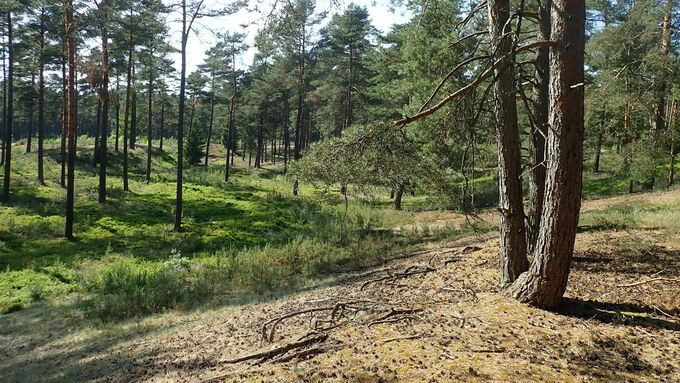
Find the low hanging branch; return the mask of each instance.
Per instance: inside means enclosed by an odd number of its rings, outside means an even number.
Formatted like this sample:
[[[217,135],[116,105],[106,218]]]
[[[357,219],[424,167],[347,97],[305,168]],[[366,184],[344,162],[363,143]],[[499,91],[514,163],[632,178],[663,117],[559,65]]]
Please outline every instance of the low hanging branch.
[[[511,53],[500,58],[495,62],[493,66],[488,69],[478,76],[474,81],[452,93],[434,106],[426,110],[420,112],[413,116],[407,116],[403,119],[391,122],[394,125],[404,125],[420,119],[429,115],[435,112],[453,100],[466,94],[492,75],[494,72],[494,67],[504,60],[513,55],[521,53],[539,47],[547,46],[551,47],[557,45],[552,41],[538,41],[517,48],[514,53]]]

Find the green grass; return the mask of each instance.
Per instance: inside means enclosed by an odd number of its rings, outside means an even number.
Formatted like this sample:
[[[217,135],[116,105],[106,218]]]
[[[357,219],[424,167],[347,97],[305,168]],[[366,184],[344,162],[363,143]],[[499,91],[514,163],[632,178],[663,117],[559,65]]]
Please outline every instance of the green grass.
[[[103,319],[123,318],[185,307],[220,294],[247,291],[285,290],[298,286],[325,273],[349,270],[381,262],[390,253],[448,236],[462,236],[464,231],[445,229],[425,238],[419,233],[393,233],[391,228],[408,223],[414,213],[407,211],[395,212],[388,207],[352,200],[347,210],[335,191],[323,192],[302,184],[299,197],[292,197],[292,185],[275,167],[249,172],[241,162],[227,184],[223,180],[224,160],[219,156],[214,165],[189,168],[185,173],[183,233],[172,232],[175,201],[175,161],[172,151],[154,151],[153,170],[150,185],[144,182],[146,150],[142,146],[130,152],[130,193],[122,190],[121,153],[112,153],[109,163],[108,202],[103,205],[97,203],[97,169],[91,165],[91,140],[80,136],[76,175],[75,242],[63,239],[65,192],[60,186],[57,141],[48,141],[46,152],[46,187],[36,183],[36,154],[24,154],[20,147],[14,146],[11,203],[0,208],[0,306],[3,312],[16,311],[37,301],[78,293],[81,308],[88,314]],[[168,140],[166,148],[172,148],[174,143]]]

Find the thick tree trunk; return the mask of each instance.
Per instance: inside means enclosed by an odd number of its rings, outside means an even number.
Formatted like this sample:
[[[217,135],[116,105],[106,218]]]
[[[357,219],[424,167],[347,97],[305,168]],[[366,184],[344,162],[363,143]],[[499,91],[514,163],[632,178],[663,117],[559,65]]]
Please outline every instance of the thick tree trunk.
[[[7,80],[7,110],[5,124],[5,142],[6,144],[4,166],[3,193],[0,202],[9,202],[11,166],[11,153],[13,137],[13,85],[14,59],[13,54],[14,50],[13,43],[13,36],[12,13],[7,11],[6,15],[7,31],[8,73]]]
[[[102,102],[100,97],[97,104],[96,113],[96,119],[94,137],[94,146],[92,163],[93,167],[96,167],[99,161],[99,146],[101,127],[101,118]]]
[[[527,240],[528,254],[533,254],[538,234],[544,199],[546,170],[545,163],[545,137],[547,137],[549,88],[549,47],[543,46],[538,49],[536,58],[535,87],[534,91],[535,101],[534,118],[535,128],[532,132],[530,140],[531,169],[529,173],[529,188],[528,192],[529,202],[527,216]],[[551,28],[550,21],[550,8],[551,0],[542,0],[539,4],[539,27],[538,41],[549,41]]]
[[[582,149],[584,109],[584,50],[585,0],[553,0],[552,11],[552,40],[557,44],[550,52],[550,112],[548,138],[546,196],[539,235],[531,268],[520,276],[510,289],[511,294],[520,301],[541,308],[550,309],[556,306],[565,292],[571,263],[581,202],[582,170]]]
[[[3,81],[2,116],[2,137],[0,157],[0,165],[4,166],[6,146],[6,137],[7,125],[6,127],[7,119],[7,92],[6,59],[5,51],[3,48],[2,53],[2,59]],[[2,45],[5,46],[5,32],[3,29],[2,36]]]
[[[73,0],[66,0],[65,19],[65,24],[67,40],[68,74],[68,98],[67,129],[68,151],[66,209],[65,237],[70,240],[74,239],[73,231],[74,219],[74,178],[76,151],[76,84],[75,61],[75,47],[73,11]]]
[[[509,19],[509,0],[488,0],[490,34],[494,53],[492,60],[498,64],[495,70],[494,97],[495,101],[496,133],[498,148],[499,180],[500,240],[501,285],[513,282],[521,273],[527,270],[528,266],[521,179],[520,145],[515,92],[516,86],[513,70],[513,59],[508,56],[513,50]]]

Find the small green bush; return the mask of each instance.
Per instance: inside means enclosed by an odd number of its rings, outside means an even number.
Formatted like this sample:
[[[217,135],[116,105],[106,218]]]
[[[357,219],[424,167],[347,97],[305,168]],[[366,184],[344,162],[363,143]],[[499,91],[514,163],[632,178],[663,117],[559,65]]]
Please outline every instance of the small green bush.
[[[20,302],[14,302],[1,306],[0,307],[0,315],[3,315],[8,314],[22,310],[25,306]]]

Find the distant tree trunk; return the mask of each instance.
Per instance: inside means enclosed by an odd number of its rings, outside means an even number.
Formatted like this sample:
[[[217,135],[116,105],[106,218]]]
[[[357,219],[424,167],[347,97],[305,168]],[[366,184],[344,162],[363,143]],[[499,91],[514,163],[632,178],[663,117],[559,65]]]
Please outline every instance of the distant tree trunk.
[[[677,100],[674,100],[671,104],[669,109],[668,116],[669,116],[668,121],[669,130],[671,131],[670,140],[671,140],[670,157],[669,171],[668,173],[667,186],[670,187],[674,184],[674,171],[676,151],[676,143],[675,126],[677,123],[677,108],[678,110]]]
[[[148,88],[148,116],[147,139],[147,152],[146,175],[146,183],[149,184],[150,182],[151,171],[152,157],[152,142],[153,120],[153,84],[154,80],[153,75],[153,70],[150,69]]]
[[[186,74],[186,49],[188,38],[190,32],[187,28],[187,9],[186,0],[182,0],[182,20],[181,53],[181,68],[178,113],[177,142],[177,165],[176,188],[176,201],[175,210],[174,231],[177,232],[181,231],[181,223],[183,204],[183,151],[185,100]]]
[[[93,163],[92,161],[93,167],[96,167],[99,161],[99,147],[101,119],[101,113],[102,105],[101,98],[99,98],[97,103],[96,114],[96,119],[94,137]]]
[[[489,0],[488,4],[490,21],[489,26],[494,54],[492,58],[493,62],[500,61],[495,69],[494,97],[495,101],[496,132],[498,148],[499,178],[500,246],[501,273],[500,280],[501,285],[513,282],[521,273],[527,270],[528,266],[521,179],[520,146],[515,92],[516,84],[513,72],[513,59],[507,57],[513,50],[509,19],[509,0]]]
[[[402,210],[401,203],[404,190],[404,186],[403,184],[399,184],[396,189],[394,197],[394,209],[397,210]]]
[[[211,142],[212,130],[214,114],[214,104],[215,80],[213,74],[212,81],[212,89],[210,101],[210,112],[207,139],[205,158],[204,165],[207,166],[208,164],[210,146]]]
[[[235,107],[237,91],[235,78],[234,77],[233,92],[230,100],[229,117],[228,133],[227,144],[227,148],[225,168],[225,182],[229,181],[230,164],[233,160],[233,152],[235,151],[234,138],[234,129]]]
[[[7,91],[6,60],[5,51],[3,48],[2,53],[3,85],[2,112],[2,137],[0,157],[0,165],[4,165],[5,158],[6,142],[6,135],[7,125],[6,127],[7,119]],[[3,28],[2,35],[2,46],[5,46],[5,32]]]
[[[33,92],[35,88],[35,74],[31,72],[30,94],[28,106],[27,121],[28,122],[27,127],[27,136],[26,153],[30,153],[32,148],[32,140],[34,133],[34,103]]]
[[[73,0],[66,0],[65,19],[65,24],[67,40],[68,70],[68,98],[67,129],[68,151],[66,209],[65,237],[70,240],[74,239],[73,231],[74,217],[74,177],[76,150],[76,83],[75,60],[75,47],[73,11]]]
[[[305,53],[306,49],[305,45],[306,43],[305,38],[306,34],[303,23],[301,46],[301,51],[300,60],[298,64],[298,86],[297,109],[295,131],[295,136],[294,159],[297,160],[301,158],[301,147],[303,143],[301,136],[303,128],[303,114],[305,91]]]
[[[163,150],[164,129],[165,113],[165,102],[162,98],[161,101],[161,115],[160,119],[159,136],[159,150]]]
[[[288,168],[289,152],[290,138],[289,119],[289,115],[288,104],[286,101],[286,111],[284,117],[285,118],[284,123],[284,136],[283,141],[284,149],[283,147],[284,159],[284,174],[287,173]]]
[[[536,86],[534,90],[535,100],[534,118],[535,128],[532,132],[530,141],[531,169],[529,173],[529,188],[528,195],[529,199],[526,228],[528,253],[533,254],[538,234],[544,199],[546,170],[545,163],[545,137],[547,137],[549,88],[549,46],[538,47],[535,66],[536,70],[534,78]],[[538,41],[550,41],[550,8],[551,0],[540,0],[539,5]]]
[[[101,125],[99,151],[99,159],[100,163],[99,172],[98,201],[101,205],[106,202],[107,154],[107,149],[108,127],[109,121],[108,117],[110,100],[109,87],[109,60],[108,37],[108,29],[103,25],[101,29],[102,49],[102,80],[101,101],[102,105],[101,112]]]
[[[66,71],[67,52],[65,51],[66,42],[64,42],[64,47],[62,47],[62,108],[61,131],[60,153],[61,165],[60,184],[64,189],[66,186],[66,140],[68,128],[68,79]]]
[[[262,164],[263,144],[263,127],[264,121],[263,112],[260,115],[260,124],[258,125],[257,136],[257,148],[255,160],[255,168],[260,169]]]
[[[44,149],[45,123],[44,119],[45,103],[45,84],[44,77],[45,55],[45,19],[44,21],[46,10],[44,6],[40,10],[39,41],[39,55],[38,59],[39,63],[39,81],[38,120],[38,174],[38,181],[41,185],[45,185],[44,176]]]
[[[538,239],[531,268],[520,276],[510,289],[510,293],[520,301],[540,308],[549,309],[556,307],[565,291],[572,257],[581,202],[582,170],[582,145],[584,120],[584,54],[585,0],[553,0],[552,15],[552,40],[557,44],[550,52],[550,113],[547,147],[548,145],[546,196]]]
[[[594,173],[599,173],[600,169],[600,165],[602,146],[603,135],[601,131],[597,133],[596,141],[595,156],[593,170]]]
[[[120,112],[119,81],[119,77],[117,74],[116,79],[116,97],[117,101],[116,106],[116,118],[115,139],[115,152],[119,152],[119,132],[120,120],[119,122]]]
[[[123,131],[123,191],[129,191],[128,172],[128,124],[130,112],[132,87],[132,64],[133,50],[131,47],[128,52],[127,78],[126,95],[126,101],[124,114]]]
[[[7,12],[6,15],[7,30],[8,74],[6,81],[7,83],[7,109],[5,125],[5,142],[6,144],[4,166],[3,193],[0,202],[9,202],[11,166],[11,150],[13,138],[13,84],[14,58],[12,12]]]
[[[133,85],[132,89],[131,100],[131,116],[129,137],[130,141],[129,147],[131,150],[135,149],[137,134],[137,94],[136,90]],[[132,80],[134,85],[136,73],[136,67],[134,63],[132,65]]]

